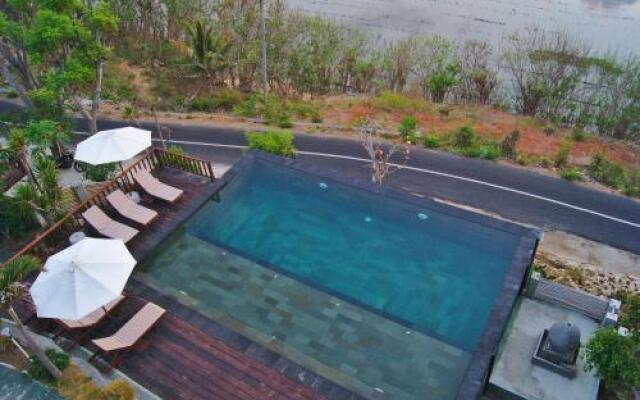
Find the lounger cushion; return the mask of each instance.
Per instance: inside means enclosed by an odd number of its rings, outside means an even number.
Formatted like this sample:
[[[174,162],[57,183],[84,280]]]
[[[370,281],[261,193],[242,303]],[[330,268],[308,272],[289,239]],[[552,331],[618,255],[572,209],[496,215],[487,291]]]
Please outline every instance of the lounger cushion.
[[[139,205],[126,196],[122,191],[118,189],[107,196],[107,200],[116,211],[122,216],[140,224],[145,225],[149,224],[158,216],[157,212],[146,207]]]
[[[172,203],[182,196],[183,191],[172,186],[165,184],[154,177],[147,171],[142,170],[134,174],[134,180],[139,184],[142,189],[150,195],[159,199]]]
[[[101,209],[96,206],[93,206],[86,211],[82,215],[85,220],[89,224],[101,234],[107,237],[115,239],[120,239],[127,243],[140,232],[138,230],[121,223],[113,220],[106,215]]]
[[[108,352],[126,349],[135,345],[137,341],[141,338],[153,327],[166,311],[162,308],[153,303],[148,303],[139,311],[124,325],[112,336],[105,338],[93,340],[93,343],[103,351]]]

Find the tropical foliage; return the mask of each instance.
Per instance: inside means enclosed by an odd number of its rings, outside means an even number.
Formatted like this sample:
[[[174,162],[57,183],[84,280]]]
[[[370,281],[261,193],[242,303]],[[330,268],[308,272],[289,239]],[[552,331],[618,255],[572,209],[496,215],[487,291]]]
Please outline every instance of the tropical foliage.
[[[587,345],[585,353],[586,367],[587,371],[595,370],[597,374],[603,378],[607,386],[612,389],[621,391],[628,394],[630,390],[640,384],[640,358],[637,356],[638,346],[631,336],[625,336],[619,335],[615,328],[602,328],[597,330]]]
[[[107,2],[101,1],[64,0],[60,1],[7,1],[0,6],[0,71],[4,79],[26,105],[31,106],[36,117],[60,120],[64,119],[64,112],[70,107],[86,116],[91,131],[95,133],[100,101],[104,65],[110,50],[105,44],[109,35],[115,33],[118,21]],[[88,96],[91,100],[89,105],[82,100]]]

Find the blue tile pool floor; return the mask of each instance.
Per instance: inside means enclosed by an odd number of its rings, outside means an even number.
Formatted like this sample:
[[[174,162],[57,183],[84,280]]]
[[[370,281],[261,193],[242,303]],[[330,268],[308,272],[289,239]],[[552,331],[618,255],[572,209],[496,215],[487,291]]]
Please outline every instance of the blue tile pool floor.
[[[156,289],[167,293],[182,303],[301,365],[367,398],[382,399],[452,399],[471,357],[469,353],[419,332],[410,330],[399,324],[269,269],[245,258],[180,231],[160,254],[147,265],[153,268],[137,276],[139,280]]]
[[[210,201],[161,247],[158,253],[145,262],[140,275],[147,283],[258,341],[362,394],[395,399],[453,399],[484,328],[519,242],[519,236],[324,179],[261,159],[235,177],[221,193],[219,201]]]

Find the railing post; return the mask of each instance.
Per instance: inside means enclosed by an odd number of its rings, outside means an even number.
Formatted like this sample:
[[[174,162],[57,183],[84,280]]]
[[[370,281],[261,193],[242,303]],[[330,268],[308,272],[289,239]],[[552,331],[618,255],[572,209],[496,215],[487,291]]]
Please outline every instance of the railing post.
[[[210,179],[212,182],[215,181],[215,175],[214,177],[213,167],[211,162],[208,162],[207,164],[208,170],[210,177]]]

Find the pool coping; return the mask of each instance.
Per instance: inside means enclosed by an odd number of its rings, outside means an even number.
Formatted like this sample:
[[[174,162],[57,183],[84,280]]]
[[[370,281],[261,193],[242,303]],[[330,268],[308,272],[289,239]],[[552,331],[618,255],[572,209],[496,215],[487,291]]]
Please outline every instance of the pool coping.
[[[258,160],[265,161],[331,180],[392,199],[428,209],[473,223],[510,233],[521,238],[504,279],[502,289],[496,297],[484,330],[461,382],[456,395],[455,400],[467,400],[479,397],[485,389],[491,367],[504,331],[507,325],[516,301],[526,282],[541,235],[539,230],[435,201],[431,198],[419,197],[389,185],[378,185],[368,181],[350,176],[340,171],[292,158],[283,158],[255,150],[246,153],[223,176],[216,180],[208,191],[213,199],[241,172]],[[190,214],[195,214],[200,207]]]

